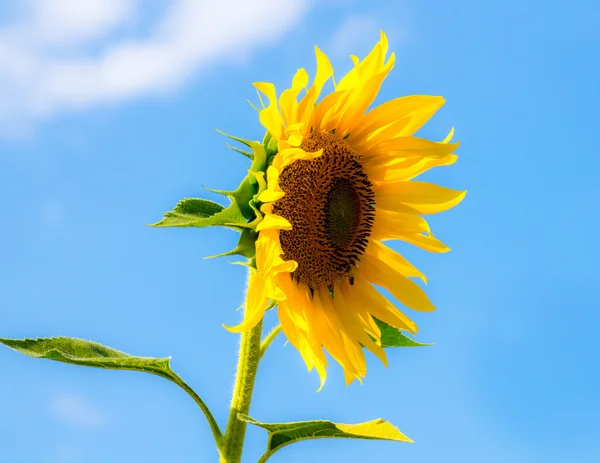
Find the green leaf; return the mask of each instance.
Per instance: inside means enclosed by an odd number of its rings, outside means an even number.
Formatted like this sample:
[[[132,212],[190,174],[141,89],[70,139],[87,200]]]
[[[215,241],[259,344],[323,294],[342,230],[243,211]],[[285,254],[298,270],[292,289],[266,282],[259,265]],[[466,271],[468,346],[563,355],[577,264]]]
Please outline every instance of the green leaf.
[[[430,346],[433,344],[426,344],[420,343],[403,334],[403,332],[395,328],[376,318],[374,319],[381,331],[381,339],[382,347],[411,347]]]
[[[170,358],[160,358],[136,357],[94,342],[73,338],[58,337],[52,338],[25,339],[21,340],[0,338],[0,343],[22,354],[36,358],[43,358],[70,364],[114,370],[129,370],[150,373],[168,379],[182,388],[194,399],[205,415],[213,433],[217,447],[221,446],[222,434],[211,412],[202,400],[170,367]]]
[[[227,226],[239,230],[246,226],[246,220],[240,210],[238,205],[235,201],[227,208],[211,201],[195,198],[187,198],[180,201],[173,211],[165,213],[163,220],[151,226],[158,227],[195,227],[218,226]]]
[[[169,358],[152,358],[132,356],[94,342],[71,338],[58,337],[56,338],[45,338],[18,340],[0,338],[0,343],[16,351],[34,358],[44,358],[61,362],[92,367],[119,370],[132,370],[146,372],[169,378],[174,375],[169,365]]]
[[[258,461],[263,462],[276,451],[290,444],[304,440],[323,438],[350,438],[355,439],[399,441],[412,443],[413,441],[402,433],[394,426],[387,421],[379,419],[358,424],[341,424],[323,420],[283,423],[265,423],[259,422],[248,416],[240,414],[238,419],[265,429],[269,435],[266,454]]]

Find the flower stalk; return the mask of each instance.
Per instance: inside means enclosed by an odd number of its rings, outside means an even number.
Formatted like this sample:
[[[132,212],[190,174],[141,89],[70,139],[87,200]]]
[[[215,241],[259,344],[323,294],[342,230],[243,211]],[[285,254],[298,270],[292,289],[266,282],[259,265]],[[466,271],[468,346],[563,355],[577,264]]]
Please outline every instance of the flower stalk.
[[[228,422],[224,437],[223,444],[220,450],[220,463],[240,463],[242,455],[246,426],[246,422],[237,419],[239,414],[248,415],[258,366],[261,355],[261,341],[262,321],[249,331],[242,333],[241,338],[239,356],[235,384],[232,396],[231,405]]]

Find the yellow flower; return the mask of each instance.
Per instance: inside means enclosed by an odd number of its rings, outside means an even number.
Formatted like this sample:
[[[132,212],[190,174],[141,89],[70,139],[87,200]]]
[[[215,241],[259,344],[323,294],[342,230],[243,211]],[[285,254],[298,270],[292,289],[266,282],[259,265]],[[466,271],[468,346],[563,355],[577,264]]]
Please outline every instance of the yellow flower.
[[[259,112],[260,121],[276,145],[276,154],[270,158],[266,174],[266,187],[259,196],[263,218],[256,228],[256,269],[251,272],[244,321],[231,331],[248,331],[261,320],[270,302],[276,302],[280,323],[287,338],[300,352],[309,369],[316,368],[324,384],[327,364],[325,350],[343,367],[347,384],[366,375],[366,367],[363,345],[387,364],[376,319],[402,330],[416,334],[417,326],[374,288],[373,284],[387,288],[404,306],[421,311],[436,310],[425,293],[411,278],[427,279],[421,272],[400,255],[381,242],[392,239],[402,240],[433,252],[445,252],[450,249],[433,236],[427,222],[421,215],[442,212],[458,204],[466,193],[412,179],[433,167],[453,164],[457,158],[452,152],[459,145],[450,143],[451,134],[443,142],[432,142],[412,135],[445,103],[443,97],[411,96],[394,99],[368,111],[379,91],[381,84],[394,65],[394,53],[387,59],[387,40],[382,31],[380,40],[362,62],[353,55],[354,68],[334,86],[334,91],[318,101],[324,86],[333,75],[333,69],[327,57],[316,47],[317,70],[313,84],[308,88],[308,73],[303,69],[298,70],[290,88],[277,95],[273,83],[254,83],[255,87],[267,97],[268,105]]]

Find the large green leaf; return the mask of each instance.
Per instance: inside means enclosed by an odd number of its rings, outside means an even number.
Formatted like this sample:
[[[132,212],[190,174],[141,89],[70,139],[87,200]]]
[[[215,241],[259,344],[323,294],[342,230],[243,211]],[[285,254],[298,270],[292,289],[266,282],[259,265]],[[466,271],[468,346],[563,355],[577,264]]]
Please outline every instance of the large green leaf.
[[[409,347],[430,346],[433,344],[428,344],[420,343],[403,334],[403,332],[375,318],[375,320],[381,331],[381,339],[382,347]]]
[[[27,339],[21,340],[0,338],[0,343],[16,351],[28,356],[36,358],[43,358],[78,365],[115,370],[131,370],[149,373],[163,377],[173,382],[182,388],[190,395],[203,411],[208,421],[218,446],[221,445],[222,436],[218,426],[209,409],[199,396],[176,374],[170,369],[170,358],[136,357],[97,343],[80,339],[61,337],[51,338]]]
[[[0,343],[30,357],[48,359],[68,363],[99,368],[143,371],[171,379],[174,374],[169,365],[169,358],[153,358],[132,356],[94,342],[71,338],[59,337],[55,338],[45,338],[18,340],[0,338]]]
[[[197,198],[187,198],[180,201],[172,211],[165,213],[161,221],[152,225],[155,227],[195,227],[218,226],[226,226],[237,229],[242,229],[246,221],[237,203],[233,202],[230,206],[226,208],[214,202]]]
[[[258,461],[264,462],[276,451],[290,444],[304,440],[324,438],[345,438],[375,440],[385,440],[405,442],[414,442],[402,433],[394,426],[387,421],[379,419],[358,424],[341,424],[323,420],[283,423],[265,423],[259,422],[249,416],[240,414],[238,418],[243,421],[260,427],[266,430],[269,435],[266,454]]]

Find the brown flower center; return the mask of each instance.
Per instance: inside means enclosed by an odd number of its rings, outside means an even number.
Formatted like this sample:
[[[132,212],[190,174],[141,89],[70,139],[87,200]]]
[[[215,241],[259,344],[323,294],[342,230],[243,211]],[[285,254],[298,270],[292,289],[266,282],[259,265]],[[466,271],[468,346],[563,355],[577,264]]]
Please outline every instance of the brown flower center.
[[[332,286],[335,281],[352,277],[352,268],[357,264],[365,249],[371,232],[375,213],[374,197],[369,180],[363,170],[359,155],[344,140],[340,140],[330,133],[317,133],[306,137],[300,147],[311,153],[323,148],[323,155],[315,159],[297,161],[282,170],[279,181],[285,196],[274,204],[274,212],[286,218],[292,225],[292,231],[281,231],[280,236],[284,259],[297,261],[298,266],[292,277],[313,289],[323,286]]]

